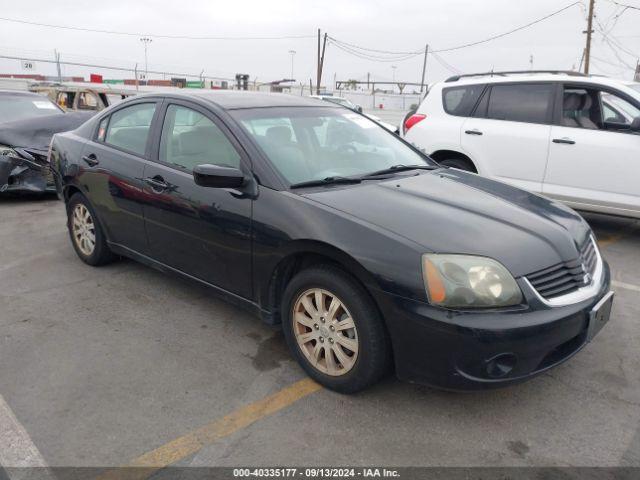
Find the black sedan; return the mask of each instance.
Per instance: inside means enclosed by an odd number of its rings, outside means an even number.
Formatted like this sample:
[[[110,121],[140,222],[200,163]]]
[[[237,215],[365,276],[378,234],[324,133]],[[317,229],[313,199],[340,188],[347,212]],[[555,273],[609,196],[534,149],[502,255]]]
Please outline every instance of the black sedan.
[[[96,267],[124,256],[207,285],[216,293],[258,315],[264,322],[281,326],[293,354],[311,378],[339,392],[354,392],[369,386],[393,369],[400,378],[455,390],[473,390],[512,384],[530,378],[568,359],[589,342],[608,319],[613,298],[609,290],[610,274],[587,223],[571,209],[545,198],[459,170],[440,167],[428,157],[359,113],[293,96],[239,92],[198,92],[140,96],[105,110],[75,131],[54,136],[50,160],[56,175],[58,191],[66,203],[70,239],[80,259]]]

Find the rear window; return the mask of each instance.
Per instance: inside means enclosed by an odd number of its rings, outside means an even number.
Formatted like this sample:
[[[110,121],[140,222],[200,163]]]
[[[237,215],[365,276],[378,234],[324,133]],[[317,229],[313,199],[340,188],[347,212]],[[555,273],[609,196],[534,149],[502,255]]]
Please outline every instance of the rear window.
[[[443,90],[443,105],[446,112],[451,115],[460,116],[470,116],[481,94],[485,87],[485,85],[467,85],[469,86],[447,88]]]
[[[491,89],[487,112],[487,118],[510,121],[530,123],[548,123],[553,98],[554,84],[528,84],[494,85]]]

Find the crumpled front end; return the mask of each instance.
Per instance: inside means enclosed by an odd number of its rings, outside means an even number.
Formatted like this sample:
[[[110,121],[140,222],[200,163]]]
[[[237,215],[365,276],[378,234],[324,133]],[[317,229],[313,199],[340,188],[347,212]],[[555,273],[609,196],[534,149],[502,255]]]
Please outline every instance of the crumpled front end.
[[[56,192],[54,178],[47,159],[47,151],[37,149],[21,148],[13,148],[0,146],[0,194],[12,192],[29,193],[33,193]]]

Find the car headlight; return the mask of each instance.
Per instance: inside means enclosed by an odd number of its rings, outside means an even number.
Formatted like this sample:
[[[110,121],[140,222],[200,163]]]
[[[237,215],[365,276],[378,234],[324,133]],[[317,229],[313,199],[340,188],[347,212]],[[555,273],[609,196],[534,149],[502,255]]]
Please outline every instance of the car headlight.
[[[453,308],[478,308],[503,307],[516,305],[522,302],[522,293],[514,278],[506,268],[498,262],[490,258],[477,256],[448,254],[425,254],[422,258],[423,275],[430,304]]]

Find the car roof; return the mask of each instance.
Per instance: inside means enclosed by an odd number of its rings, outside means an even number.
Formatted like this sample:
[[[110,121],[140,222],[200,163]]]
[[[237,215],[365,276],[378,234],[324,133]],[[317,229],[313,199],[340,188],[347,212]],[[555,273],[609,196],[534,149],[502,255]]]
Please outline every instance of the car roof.
[[[449,81],[441,82],[444,87],[452,87],[462,85],[489,84],[505,83],[558,82],[578,83],[600,85],[604,85],[614,87],[624,87],[629,85],[629,81],[614,79],[609,77],[594,75],[587,75],[564,73],[537,73],[501,74],[497,73],[493,76],[489,73],[483,75],[471,76]]]
[[[35,93],[26,91],[16,90],[12,90],[0,89],[0,96],[16,96],[35,97],[40,99],[44,99],[48,100],[49,99],[45,96]]]
[[[287,94],[243,91],[213,90],[194,90],[196,89],[167,93],[150,93],[146,96],[180,97],[190,99],[196,99],[203,100],[216,105],[226,110],[257,108],[270,107],[319,107],[317,99]],[[329,108],[339,108],[329,104],[323,105]]]

